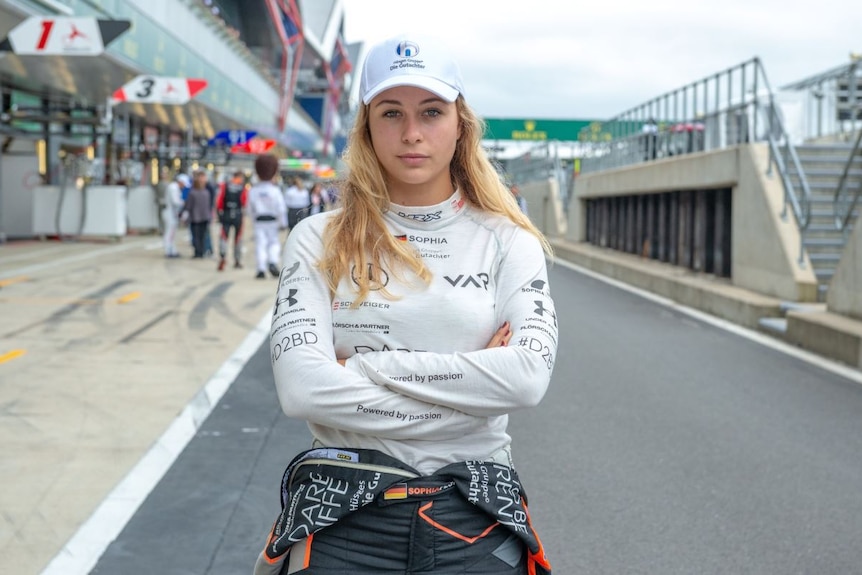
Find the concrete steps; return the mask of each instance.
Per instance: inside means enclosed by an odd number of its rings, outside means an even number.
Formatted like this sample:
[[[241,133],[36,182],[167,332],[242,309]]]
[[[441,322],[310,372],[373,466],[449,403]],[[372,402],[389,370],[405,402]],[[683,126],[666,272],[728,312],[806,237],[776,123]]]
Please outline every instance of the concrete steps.
[[[818,293],[824,302],[829,283],[842,256],[848,235],[847,230],[837,229],[834,205],[835,201],[834,197],[848,158],[853,149],[851,144],[809,144],[796,147],[811,194],[811,217],[808,229],[803,232],[803,244],[818,280]],[[852,193],[862,188],[862,155],[856,155],[848,173],[845,189]],[[862,211],[862,206],[856,206],[851,221],[851,227]],[[799,190],[799,175],[792,171],[789,175],[795,186]],[[780,327],[780,323],[770,322],[776,328]]]
[[[794,302],[781,302],[779,309],[781,315],[764,317],[759,320],[758,325],[761,331],[783,338],[786,336],[788,329],[788,320],[787,316],[788,312],[811,313],[825,312],[826,308],[825,304],[805,304]]]

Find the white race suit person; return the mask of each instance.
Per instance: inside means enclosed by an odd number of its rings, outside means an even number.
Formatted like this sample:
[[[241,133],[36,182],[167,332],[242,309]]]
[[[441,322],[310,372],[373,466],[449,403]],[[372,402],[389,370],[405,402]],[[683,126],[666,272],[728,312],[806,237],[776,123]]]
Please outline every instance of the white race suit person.
[[[248,202],[251,218],[253,222],[256,248],[257,269],[256,278],[265,278],[267,269],[275,278],[279,275],[280,271],[281,244],[278,232],[286,227],[286,210],[282,193],[279,187],[272,181],[278,171],[279,165],[278,160],[273,154],[262,154],[255,160],[255,169],[260,181],[250,189]]]

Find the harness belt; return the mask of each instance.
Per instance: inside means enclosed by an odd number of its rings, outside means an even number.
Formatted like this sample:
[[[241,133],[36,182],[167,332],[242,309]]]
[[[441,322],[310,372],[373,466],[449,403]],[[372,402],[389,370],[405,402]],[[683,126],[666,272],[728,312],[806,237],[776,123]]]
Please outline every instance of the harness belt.
[[[377,500],[390,503],[410,497],[433,496],[437,489],[456,489],[464,499],[492,517],[514,534],[525,544],[528,554],[528,574],[533,575],[550,575],[551,569],[540,540],[531,524],[527,507],[527,499],[515,470],[510,465],[511,459],[507,448],[495,453],[491,460],[457,462],[446,466],[429,476],[422,476],[414,469],[393,457],[372,449],[344,449],[320,447],[303,452],[296,456],[286,468],[281,483],[282,510],[271,531],[264,551],[258,560],[258,564],[281,565],[285,561],[292,545],[335,523],[347,515]]]

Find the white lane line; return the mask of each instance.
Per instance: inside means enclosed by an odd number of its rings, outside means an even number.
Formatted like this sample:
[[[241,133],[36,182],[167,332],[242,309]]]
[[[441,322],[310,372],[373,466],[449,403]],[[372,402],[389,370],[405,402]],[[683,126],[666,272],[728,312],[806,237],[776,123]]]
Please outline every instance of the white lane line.
[[[769,336],[709,314],[680,304],[670,299],[658,295],[637,287],[632,286],[559,258],[555,258],[554,263],[603,282],[691,317],[762,345],[794,357],[862,385],[862,372],[851,367],[818,355]]]
[[[149,494],[169,469],[186,446],[194,437],[202,424],[218,402],[234,382],[239,373],[269,335],[272,313],[271,309],[261,320],[219,370],[195,396],[136,465],[108,495],[90,517],[78,530],[42,572],[42,575],[87,575],[96,564],[109,545],[119,534]]]
[[[106,256],[112,254],[135,249],[156,249],[151,246],[162,244],[151,243],[143,244],[137,242],[135,243],[113,246],[97,250],[88,250],[82,253],[65,257],[56,258],[41,264],[37,264],[0,272],[0,280],[46,270],[55,270],[60,267],[82,261]]]

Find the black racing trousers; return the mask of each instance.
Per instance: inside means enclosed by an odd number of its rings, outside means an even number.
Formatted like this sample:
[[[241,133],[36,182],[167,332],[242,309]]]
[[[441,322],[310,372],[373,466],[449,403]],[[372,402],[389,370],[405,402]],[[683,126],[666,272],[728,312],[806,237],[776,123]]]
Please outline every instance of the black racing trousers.
[[[195,259],[204,257],[206,248],[206,239],[209,234],[209,221],[203,222],[192,222],[190,225]]]
[[[219,241],[219,254],[221,259],[226,259],[228,248],[228,244],[231,228],[234,230],[233,245],[234,262],[241,263],[242,230],[243,224],[242,215],[232,218],[226,217],[221,219],[221,231]]]
[[[426,477],[399,484],[383,493],[378,499],[294,545],[281,574],[322,575],[352,575],[356,574],[399,575],[425,574],[442,575],[523,575],[527,573],[525,545],[512,532],[462,497],[453,483]]]

